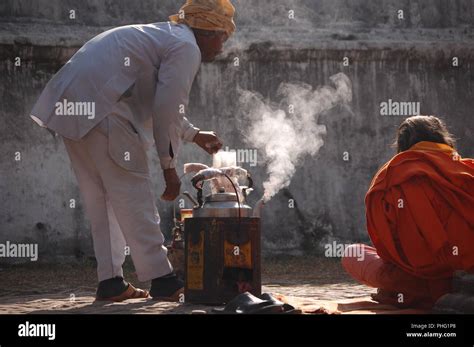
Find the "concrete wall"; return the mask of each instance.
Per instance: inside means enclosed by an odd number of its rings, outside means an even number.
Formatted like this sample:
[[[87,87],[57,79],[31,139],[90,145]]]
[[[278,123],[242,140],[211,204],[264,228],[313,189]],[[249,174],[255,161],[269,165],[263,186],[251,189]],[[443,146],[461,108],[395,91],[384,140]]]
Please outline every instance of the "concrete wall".
[[[335,239],[343,241],[366,240],[364,209],[364,196],[373,174],[393,153],[389,146],[393,139],[395,129],[404,117],[380,116],[379,103],[390,99],[402,101],[420,101],[422,113],[443,115],[459,139],[459,151],[464,156],[474,157],[473,81],[474,71],[474,2],[465,0],[449,1],[379,1],[242,0],[236,1],[238,33],[228,42],[226,54],[215,63],[202,66],[192,90],[189,117],[199,128],[216,130],[231,148],[246,149],[236,118],[240,109],[236,88],[254,90],[277,102],[276,91],[281,82],[304,82],[315,86],[328,83],[329,76],[342,71],[351,78],[354,93],[351,109],[334,109],[319,120],[328,128],[324,146],[315,158],[305,157],[289,186],[269,202],[264,213],[264,251],[268,253],[291,253],[316,252],[322,243]],[[175,1],[159,0],[125,1],[5,0],[0,3],[0,138],[0,242],[38,242],[42,260],[77,257],[92,253],[88,225],[84,218],[84,210],[63,144],[30,121],[27,115],[42,89],[49,79],[86,40],[111,26],[141,22],[161,21],[180,7]],[[181,155],[181,162],[212,162],[201,150],[187,145]],[[261,155],[259,165],[254,168],[244,164],[255,177],[257,188],[253,201],[262,194],[261,184],[265,178],[265,166]],[[164,234],[169,234],[172,211],[171,204],[158,201]],[[163,183],[155,153],[150,154],[154,174],[154,183],[157,196],[163,191]],[[344,56],[350,57],[351,65],[345,68],[341,62]],[[76,19],[72,22],[68,17],[70,9],[76,9]],[[460,66],[455,68],[451,64],[453,55],[459,58]],[[397,19],[397,9],[404,9],[405,20]],[[76,209],[69,208],[69,199],[79,200]],[[14,57],[22,57],[22,66],[14,66]],[[288,10],[294,10],[296,20],[288,20]],[[288,209],[288,201],[295,198],[296,208]],[[347,151],[351,159],[344,162],[342,154]],[[237,56],[241,66],[235,67],[232,60]],[[21,152],[21,161],[15,161],[15,152]]]

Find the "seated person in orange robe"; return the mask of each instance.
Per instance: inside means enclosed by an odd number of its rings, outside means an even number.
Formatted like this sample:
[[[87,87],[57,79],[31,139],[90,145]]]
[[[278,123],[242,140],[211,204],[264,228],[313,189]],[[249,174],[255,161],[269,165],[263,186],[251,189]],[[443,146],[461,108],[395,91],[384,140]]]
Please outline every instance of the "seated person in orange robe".
[[[453,138],[442,121],[434,116],[415,116],[405,120],[398,129],[396,143],[398,154],[394,157],[379,170],[373,179],[365,199],[367,228],[374,247],[360,244],[350,246],[342,260],[342,265],[349,274],[359,282],[378,289],[378,293],[372,297],[378,302],[393,304],[400,307],[420,307],[429,308],[443,295],[450,292],[453,274],[457,269],[474,273],[474,159],[461,159],[456,151]],[[355,257],[356,253],[364,256]]]

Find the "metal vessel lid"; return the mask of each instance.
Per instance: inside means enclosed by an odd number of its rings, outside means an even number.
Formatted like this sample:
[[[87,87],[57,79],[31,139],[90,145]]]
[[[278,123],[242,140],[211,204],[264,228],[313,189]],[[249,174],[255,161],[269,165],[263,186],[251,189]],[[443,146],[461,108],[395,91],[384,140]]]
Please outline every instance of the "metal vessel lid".
[[[227,193],[218,193],[209,195],[205,198],[205,202],[228,202],[230,201],[237,202],[237,198],[235,193],[231,193],[225,192]]]

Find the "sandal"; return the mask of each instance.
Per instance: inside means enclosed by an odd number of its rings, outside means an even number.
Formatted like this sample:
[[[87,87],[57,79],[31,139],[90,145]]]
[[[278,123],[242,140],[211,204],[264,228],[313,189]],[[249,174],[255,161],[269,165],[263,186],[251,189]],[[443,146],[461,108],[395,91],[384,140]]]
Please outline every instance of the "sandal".
[[[170,296],[156,296],[152,297],[152,300],[158,301],[173,302],[179,302],[182,296],[183,293],[184,295],[184,288],[180,288],[174,293]]]
[[[218,314],[268,314],[283,313],[283,303],[280,302],[278,303],[268,300],[263,300],[255,296],[248,292],[246,292],[237,296],[233,299],[227,303],[227,305],[223,308],[215,308],[211,311]]]
[[[272,304],[277,305],[281,305],[283,310],[279,313],[288,314],[298,314],[302,313],[301,310],[298,310],[293,306],[287,303],[285,303],[280,300],[279,300],[269,293],[263,293],[260,297],[260,299],[271,302]]]
[[[103,297],[96,297],[96,301],[102,301],[121,302],[125,300],[132,299],[143,298],[147,298],[149,297],[149,293],[147,290],[143,290],[138,288],[136,288],[131,284],[129,283],[127,289],[121,294],[117,296],[111,297],[101,298]]]
[[[150,294],[153,300],[171,302],[177,302],[182,301],[184,290],[184,282],[178,278],[176,274],[173,272],[169,274],[152,280]]]

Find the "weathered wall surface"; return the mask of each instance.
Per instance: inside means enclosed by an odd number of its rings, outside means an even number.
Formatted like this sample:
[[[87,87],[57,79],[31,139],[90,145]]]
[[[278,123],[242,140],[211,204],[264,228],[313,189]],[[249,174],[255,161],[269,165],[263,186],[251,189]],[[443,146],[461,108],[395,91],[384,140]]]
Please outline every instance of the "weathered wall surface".
[[[320,119],[328,127],[324,146],[316,157],[305,157],[289,186],[269,202],[264,213],[264,251],[269,252],[299,253],[317,250],[321,243],[335,238],[343,241],[366,240],[364,209],[364,196],[373,174],[394,153],[388,145],[393,141],[394,131],[404,117],[380,115],[380,103],[389,99],[401,101],[420,101],[421,113],[442,115],[459,139],[459,152],[465,156],[474,157],[474,119],[472,115],[474,77],[474,1],[348,1],[326,1],[236,0],[238,33],[229,43],[227,53],[215,63],[203,65],[192,89],[189,118],[200,128],[216,130],[230,148],[247,149],[236,116],[240,111],[237,88],[257,91],[267,98],[277,101],[276,90],[281,82],[304,82],[316,86],[329,83],[329,76],[339,72],[347,73],[353,84],[353,101],[350,109],[336,108]],[[0,242],[39,242],[40,259],[68,258],[91,254],[91,242],[78,189],[62,142],[35,125],[27,116],[38,95],[49,79],[86,40],[111,26],[141,22],[161,21],[179,8],[175,1],[110,1],[8,0],[0,2],[0,138]],[[259,163],[255,168],[243,163],[255,177],[257,188],[252,202],[263,193],[260,185],[266,177],[264,162],[260,152]],[[181,155],[181,164],[189,161],[210,163],[211,159],[198,149],[187,145]],[[169,234],[172,212],[171,205],[158,201],[164,233]],[[161,195],[163,182],[154,150],[151,155],[156,195]],[[397,19],[397,9],[404,9],[405,20]],[[69,199],[79,200],[76,209],[69,208]],[[70,9],[76,9],[76,19],[72,21],[68,18]],[[288,208],[288,199],[295,199],[297,208]],[[453,67],[451,63],[454,56],[459,57],[459,67]],[[294,10],[296,20],[288,20],[288,10]],[[22,66],[14,66],[15,57],[22,57]],[[342,66],[343,57],[350,57],[350,66]],[[350,161],[343,161],[343,152],[349,152]],[[15,152],[21,152],[21,161],[15,161]],[[234,57],[239,57],[240,66],[234,66]]]
[[[474,6],[471,0],[382,0],[378,1],[356,0],[258,0],[254,1],[244,0],[233,1],[237,11],[236,18],[240,26],[262,25],[269,26],[298,26],[302,24],[312,27],[323,27],[339,25],[367,27],[371,28],[386,26],[400,28],[450,28],[464,26],[471,27],[474,14]],[[124,24],[138,21],[148,22],[161,21],[171,13],[175,13],[184,1],[162,0],[142,0],[138,2],[123,0],[3,0],[0,5],[0,16],[13,21],[35,21],[43,23],[70,24],[68,13],[70,9],[75,9],[77,13],[75,23],[81,25],[102,26]],[[288,22],[285,13],[294,9],[298,24]],[[392,14],[400,9],[404,10],[406,20],[400,21]]]

